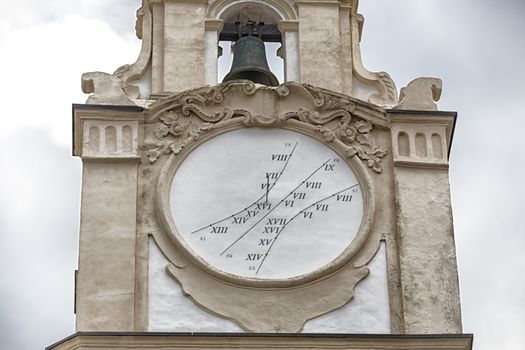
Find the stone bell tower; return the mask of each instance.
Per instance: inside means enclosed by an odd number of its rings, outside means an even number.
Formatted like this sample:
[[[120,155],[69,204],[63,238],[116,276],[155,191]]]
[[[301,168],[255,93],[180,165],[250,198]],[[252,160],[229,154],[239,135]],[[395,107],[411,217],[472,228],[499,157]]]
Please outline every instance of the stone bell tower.
[[[137,13],[136,32],[143,44],[136,63],[118,68],[114,73],[90,72],[82,75],[82,90],[89,95],[86,104],[73,105],[73,154],[83,160],[83,171],[78,270],[75,289],[76,333],[47,349],[210,349],[214,348],[317,349],[472,349],[472,335],[462,334],[459,292],[448,175],[449,155],[457,113],[437,110],[442,81],[435,78],[417,78],[399,92],[387,72],[367,72],[361,60],[360,43],[363,20],[356,0],[144,0]],[[245,75],[221,83],[218,78],[219,41],[236,41],[248,36],[280,44],[278,59],[283,61],[283,81],[272,87]]]

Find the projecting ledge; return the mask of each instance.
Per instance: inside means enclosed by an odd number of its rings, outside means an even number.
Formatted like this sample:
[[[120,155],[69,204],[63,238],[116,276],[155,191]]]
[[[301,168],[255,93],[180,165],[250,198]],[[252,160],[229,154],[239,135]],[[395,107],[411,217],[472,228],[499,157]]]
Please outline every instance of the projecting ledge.
[[[371,335],[327,334],[263,334],[179,333],[150,333],[80,332],[46,348],[46,350],[87,349],[95,349],[99,350],[110,349],[114,350],[135,349],[175,349],[262,349],[318,349],[387,350],[472,350],[473,334],[427,335]]]

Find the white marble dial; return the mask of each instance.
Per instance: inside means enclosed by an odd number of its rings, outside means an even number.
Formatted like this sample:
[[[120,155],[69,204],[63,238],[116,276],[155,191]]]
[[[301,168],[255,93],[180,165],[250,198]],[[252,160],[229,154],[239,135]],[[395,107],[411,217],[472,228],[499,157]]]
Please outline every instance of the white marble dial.
[[[250,128],[231,131],[208,140],[190,153],[175,173],[170,193],[170,203],[172,218],[178,232],[190,252],[216,269],[236,276],[270,280],[297,277],[310,273],[329,264],[341,255],[357,235],[363,216],[363,197],[359,183],[351,168],[331,149],[315,139],[296,132],[278,129]]]

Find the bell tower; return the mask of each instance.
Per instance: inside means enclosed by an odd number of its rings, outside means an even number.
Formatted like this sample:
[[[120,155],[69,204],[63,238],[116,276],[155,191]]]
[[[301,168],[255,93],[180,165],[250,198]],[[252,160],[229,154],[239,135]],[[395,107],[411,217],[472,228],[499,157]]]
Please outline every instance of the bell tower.
[[[73,104],[73,154],[83,160],[83,171],[78,269],[75,290],[76,333],[47,349],[207,349],[224,348],[305,349],[472,349],[472,335],[462,333],[461,314],[448,170],[456,113],[437,110],[443,82],[436,78],[417,78],[399,91],[387,73],[366,71],[361,60],[360,43],[364,20],[356,0],[144,0],[137,13],[136,32],[143,45],[135,63],[119,67],[113,74],[94,72],[82,74],[82,90],[89,96],[85,104]],[[220,41],[231,41],[234,55],[232,67],[221,83],[218,77],[218,58],[223,54]],[[283,82],[268,67],[267,60],[283,60]],[[280,43],[278,56],[264,55],[266,43]]]
[[[360,38],[364,19],[357,11],[359,1],[287,1],[283,0],[253,1],[153,1],[143,1],[142,7],[137,11],[136,32],[142,43],[141,53],[134,64],[121,66],[111,75],[98,72],[86,73],[83,77],[83,91],[90,94],[89,103],[106,103],[136,104],[125,99],[149,100],[206,85],[213,86],[218,83],[217,62],[222,50],[218,45],[219,41],[234,41],[250,34],[266,42],[282,43],[279,52],[284,67],[284,82],[297,82],[309,84],[358,98],[381,106],[392,107],[397,104],[398,96],[395,84],[386,72],[369,72],[363,67],[360,51]],[[107,101],[112,96],[113,102]]]

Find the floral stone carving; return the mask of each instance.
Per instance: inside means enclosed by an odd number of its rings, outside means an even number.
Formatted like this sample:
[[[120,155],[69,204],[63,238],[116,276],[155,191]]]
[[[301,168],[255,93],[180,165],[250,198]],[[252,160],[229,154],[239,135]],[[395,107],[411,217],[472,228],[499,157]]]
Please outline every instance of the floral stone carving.
[[[201,88],[159,101],[151,107],[151,114],[148,119],[154,126],[155,141],[147,145],[147,156],[150,162],[154,163],[164,154],[179,154],[184,148],[198,140],[202,135],[212,130],[239,123],[247,127],[257,126],[262,127],[283,127],[287,125],[301,126],[320,133],[326,142],[337,142],[344,150],[348,157],[358,156],[370,168],[380,174],[382,170],[381,162],[387,152],[376,144],[373,134],[374,125],[372,121],[354,115],[357,101],[347,96],[339,95],[308,85],[290,83],[274,88],[259,86],[247,81],[237,81],[218,85],[210,88]],[[267,104],[261,108],[251,96],[261,94]],[[247,99],[232,98],[238,92]],[[294,98],[289,98],[291,90],[295,90]]]

